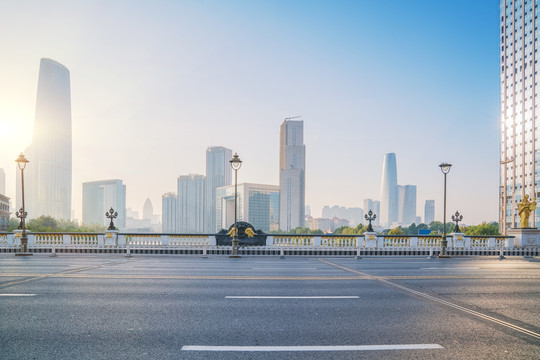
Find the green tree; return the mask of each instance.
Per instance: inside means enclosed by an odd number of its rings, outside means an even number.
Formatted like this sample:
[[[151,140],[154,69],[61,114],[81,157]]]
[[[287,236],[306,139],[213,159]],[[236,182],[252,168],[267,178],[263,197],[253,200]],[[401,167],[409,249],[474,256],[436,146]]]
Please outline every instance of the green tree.
[[[8,231],[12,232],[14,230],[18,229],[20,222],[20,220],[16,218],[10,218],[9,221]]]
[[[26,223],[26,227],[29,231],[36,232],[82,232],[95,233],[104,232],[107,227],[102,225],[92,224],[94,225],[79,225],[75,222],[70,220],[58,220],[49,216],[40,216],[39,218],[28,220]],[[18,228],[19,224],[19,220],[11,217],[10,221],[9,230],[12,231]]]
[[[356,233],[356,234],[361,235],[359,234],[364,234],[367,230],[367,226],[364,226],[363,224],[359,224],[355,227]]]
[[[499,230],[499,226],[498,222],[492,222],[488,223],[486,222],[482,222],[481,224],[474,226],[469,226],[461,230],[467,235],[500,235]]]
[[[403,230],[399,225],[398,227],[391,229],[388,233],[388,235],[402,235],[404,234]]]
[[[53,217],[44,215],[34,219],[29,220],[26,224],[27,229],[33,232],[56,232],[60,231],[57,221]]]

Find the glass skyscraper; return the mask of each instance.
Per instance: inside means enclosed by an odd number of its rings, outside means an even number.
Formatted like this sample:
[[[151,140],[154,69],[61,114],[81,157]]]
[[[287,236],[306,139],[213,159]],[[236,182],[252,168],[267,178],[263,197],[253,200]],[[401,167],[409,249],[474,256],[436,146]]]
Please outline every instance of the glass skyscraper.
[[[393,223],[398,222],[399,208],[399,198],[397,180],[397,174],[396,157],[395,153],[388,153],[384,155],[381,187],[380,192],[380,222],[381,226],[391,226]]]
[[[424,223],[428,225],[435,220],[435,200],[427,200],[425,201],[424,214]]]
[[[162,233],[177,233],[177,219],[176,215],[177,203],[177,194],[170,192],[162,195]]]
[[[269,185],[246,183],[238,184],[238,192],[237,207],[238,205],[237,218],[238,221],[247,221],[257,230],[261,230],[265,232],[273,230],[278,230],[279,214],[279,187],[274,185]],[[220,228],[227,229],[234,223],[234,185],[221,187],[216,190],[217,206],[217,218]]]
[[[121,230],[126,229],[126,187],[120,179],[107,180],[87,182],[83,183],[83,214],[82,212],[83,223],[88,225],[97,224],[105,226],[109,225],[110,221],[104,214],[112,208],[118,213],[118,217],[114,222],[117,227]]]
[[[71,219],[72,171],[72,138],[71,115],[70,72],[65,66],[53,60],[44,58],[40,63],[34,127],[32,143],[25,151],[25,156],[30,162],[25,170],[25,207],[29,218],[35,218],[42,215],[46,215],[61,219]],[[20,171],[17,171],[17,209],[22,207],[20,184]]]
[[[177,219],[177,231],[180,233],[189,233],[193,234],[198,233],[204,233],[205,201],[206,179],[204,175],[191,174],[178,177],[177,198],[177,209],[176,213]]]
[[[303,121],[285,120],[282,124],[280,130],[280,216],[279,226],[281,230],[287,231],[299,227],[303,227],[305,222],[305,146],[303,140]]]
[[[500,0],[500,64],[501,98],[500,179],[499,200],[500,206],[499,221],[501,233],[505,234],[507,229],[520,226],[517,205],[526,194],[535,199],[540,197],[540,143],[537,139],[538,129],[536,125],[538,102],[536,91],[536,85],[540,78],[537,67],[537,48],[540,31],[538,25],[538,2],[531,0]],[[540,227],[540,210],[530,215],[533,220],[531,226]]]
[[[232,169],[229,162],[232,157],[232,150],[221,146],[209,147],[206,151],[206,206],[205,210],[206,214],[205,221],[205,233],[215,233],[220,230],[219,224],[217,223],[216,216],[216,188],[224,186],[231,185],[232,181]]]

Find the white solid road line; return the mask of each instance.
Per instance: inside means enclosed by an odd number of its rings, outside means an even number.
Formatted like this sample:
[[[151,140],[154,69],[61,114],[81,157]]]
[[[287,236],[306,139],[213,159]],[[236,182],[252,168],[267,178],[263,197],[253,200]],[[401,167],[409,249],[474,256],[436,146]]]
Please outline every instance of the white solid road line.
[[[0,297],[27,297],[36,296],[36,294],[0,294]]]
[[[187,345],[182,347],[181,351],[191,351],[236,352],[266,352],[289,351],[359,351],[392,350],[417,350],[444,349],[440,344],[397,344],[395,345],[362,345],[328,346],[207,346]]]
[[[360,297],[358,296],[225,296],[225,298],[232,299],[356,299]]]

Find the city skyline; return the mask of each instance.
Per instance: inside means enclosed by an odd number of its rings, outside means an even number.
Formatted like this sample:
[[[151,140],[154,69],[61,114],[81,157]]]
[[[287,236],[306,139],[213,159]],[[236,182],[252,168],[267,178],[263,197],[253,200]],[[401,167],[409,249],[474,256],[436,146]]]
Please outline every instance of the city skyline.
[[[489,1],[444,3],[394,2],[390,4],[334,2],[301,3],[197,2],[182,4],[164,1],[126,6],[101,2],[66,4],[31,1],[7,3],[0,17],[0,31],[14,35],[0,39],[4,51],[0,58],[0,134],[5,135],[0,145],[0,167],[6,169],[6,194],[15,201],[15,159],[31,142],[39,58],[51,57],[71,69],[73,128],[73,210],[81,221],[82,183],[98,179],[122,178],[127,188],[127,205],[140,210],[147,196],[156,206],[164,193],[176,191],[175,177],[188,173],[204,173],[204,150],[210,146],[224,146],[238,153],[244,162],[237,181],[278,185],[279,143],[277,128],[284,118],[301,115],[305,121],[306,167],[306,205],[310,205],[316,218],[326,203],[359,208],[366,197],[378,200],[382,155],[393,151],[400,159],[400,183],[418,185],[417,214],[422,214],[421,204],[430,198],[442,205],[442,175],[437,165],[446,160],[454,165],[448,177],[448,212],[461,211],[467,224],[498,219],[499,127],[499,4]],[[442,206],[437,206],[435,220],[442,220]],[[118,38],[124,39],[123,46],[118,48]],[[466,4],[467,12],[459,11]]]

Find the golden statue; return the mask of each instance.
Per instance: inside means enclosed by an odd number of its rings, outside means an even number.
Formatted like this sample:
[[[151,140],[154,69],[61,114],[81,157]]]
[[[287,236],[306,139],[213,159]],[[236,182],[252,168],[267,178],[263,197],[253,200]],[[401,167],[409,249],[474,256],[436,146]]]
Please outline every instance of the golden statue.
[[[254,231],[250,228],[248,228],[245,230],[245,234],[249,236],[247,237],[254,237],[255,235]]]
[[[529,228],[529,220],[530,212],[535,210],[537,204],[536,200],[533,200],[532,202],[528,200],[529,196],[530,195],[524,195],[524,199],[519,203],[517,204],[518,206],[518,212],[521,219],[520,226],[520,228]]]

